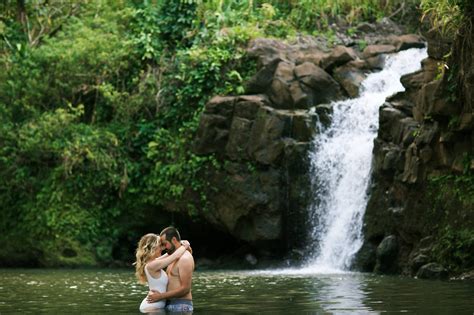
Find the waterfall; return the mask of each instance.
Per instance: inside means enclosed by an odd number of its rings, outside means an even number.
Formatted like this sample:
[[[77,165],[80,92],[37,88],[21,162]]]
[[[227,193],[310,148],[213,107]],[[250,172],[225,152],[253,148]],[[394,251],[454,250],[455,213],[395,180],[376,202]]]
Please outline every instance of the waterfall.
[[[313,225],[310,235],[311,247],[309,251],[314,255],[307,260],[306,268],[315,272],[331,272],[349,269],[353,257],[363,244],[362,228],[363,218],[368,199],[367,191],[370,177],[373,142],[378,130],[378,110],[387,97],[404,89],[400,81],[400,76],[419,70],[421,60],[427,56],[426,49],[411,49],[387,56],[384,69],[379,72],[370,74],[362,83],[358,98],[332,103],[333,112],[331,125],[325,128],[318,124],[317,128],[320,132],[313,141],[313,148],[310,153],[313,200],[309,210],[311,220]]]

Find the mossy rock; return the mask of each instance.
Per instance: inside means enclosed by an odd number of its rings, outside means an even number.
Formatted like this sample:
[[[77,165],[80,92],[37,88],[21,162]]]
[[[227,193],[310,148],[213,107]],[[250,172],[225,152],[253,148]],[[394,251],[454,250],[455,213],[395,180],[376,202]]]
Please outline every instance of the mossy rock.
[[[46,243],[41,257],[39,261],[41,266],[50,267],[80,267],[97,266],[98,264],[97,258],[94,250],[74,240],[63,239]]]

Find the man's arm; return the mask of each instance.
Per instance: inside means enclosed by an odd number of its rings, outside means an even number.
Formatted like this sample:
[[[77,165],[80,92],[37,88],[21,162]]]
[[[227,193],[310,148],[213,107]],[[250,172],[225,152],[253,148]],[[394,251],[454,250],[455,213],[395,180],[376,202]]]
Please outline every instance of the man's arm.
[[[147,299],[150,303],[165,299],[178,298],[182,297],[191,291],[191,287],[193,270],[194,268],[194,264],[192,256],[181,257],[179,264],[180,287],[163,293],[160,293],[156,291],[150,291],[148,295]]]

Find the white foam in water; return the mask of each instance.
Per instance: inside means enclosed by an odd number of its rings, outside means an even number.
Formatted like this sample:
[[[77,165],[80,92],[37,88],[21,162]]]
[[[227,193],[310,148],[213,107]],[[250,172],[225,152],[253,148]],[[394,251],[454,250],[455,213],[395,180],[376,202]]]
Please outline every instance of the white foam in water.
[[[313,149],[310,155],[313,186],[313,203],[309,209],[314,225],[311,234],[312,246],[314,255],[308,259],[304,268],[299,270],[300,273],[332,273],[343,272],[349,268],[353,257],[363,244],[362,229],[363,216],[368,200],[367,191],[370,175],[373,141],[376,136],[378,127],[378,110],[387,97],[404,89],[400,82],[400,76],[420,69],[422,59],[427,56],[426,49],[411,49],[387,57],[384,69],[380,72],[371,74],[363,81],[359,98],[333,103],[332,124],[316,137],[313,143]]]

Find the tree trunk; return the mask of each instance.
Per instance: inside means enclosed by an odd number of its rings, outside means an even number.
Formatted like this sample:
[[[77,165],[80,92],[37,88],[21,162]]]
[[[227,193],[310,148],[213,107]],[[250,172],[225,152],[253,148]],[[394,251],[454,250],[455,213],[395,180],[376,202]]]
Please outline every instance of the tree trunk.
[[[26,9],[25,0],[17,0],[17,20],[23,25],[27,24],[26,23]]]

